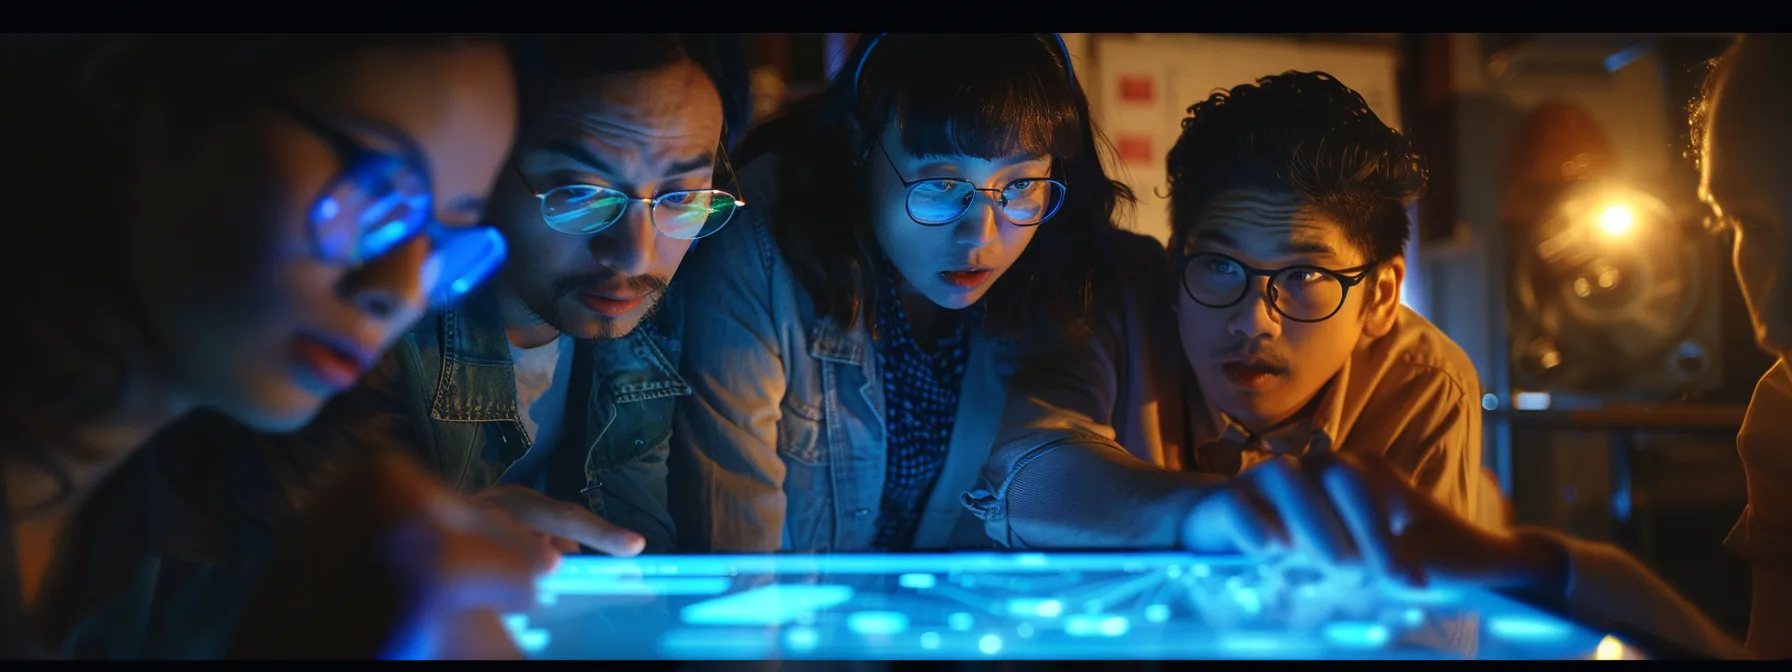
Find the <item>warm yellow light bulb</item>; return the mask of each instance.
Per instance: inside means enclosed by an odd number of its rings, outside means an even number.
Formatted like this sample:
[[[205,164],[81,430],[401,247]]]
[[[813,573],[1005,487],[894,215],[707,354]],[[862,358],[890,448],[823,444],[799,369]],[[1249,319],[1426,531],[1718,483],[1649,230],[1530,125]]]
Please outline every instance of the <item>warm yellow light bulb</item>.
[[[1613,205],[1604,210],[1601,214],[1599,220],[1600,227],[1610,235],[1623,235],[1629,232],[1634,224],[1634,215],[1628,207],[1621,205]]]

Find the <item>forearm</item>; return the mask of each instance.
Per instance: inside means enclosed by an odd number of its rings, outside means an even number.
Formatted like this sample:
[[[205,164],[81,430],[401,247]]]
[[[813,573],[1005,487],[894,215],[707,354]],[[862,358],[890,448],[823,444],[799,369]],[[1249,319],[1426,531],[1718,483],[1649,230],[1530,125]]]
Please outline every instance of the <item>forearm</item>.
[[[1641,563],[1619,548],[1606,544],[1582,541],[1557,532],[1534,528],[1519,528],[1517,535],[1533,548],[1552,547],[1561,559],[1563,572],[1558,575],[1548,572],[1532,578],[1556,589],[1574,615],[1594,623],[1638,631],[1699,653],[1721,658],[1738,658],[1744,655],[1740,644],[1713,623],[1695,606]]]
[[[1103,438],[1079,435],[1043,445],[1020,460],[996,498],[1012,545],[1031,548],[1170,548],[1180,545],[1179,530],[1186,515],[1202,492],[1198,485],[1224,479],[1205,474],[1170,472],[1138,460]]]

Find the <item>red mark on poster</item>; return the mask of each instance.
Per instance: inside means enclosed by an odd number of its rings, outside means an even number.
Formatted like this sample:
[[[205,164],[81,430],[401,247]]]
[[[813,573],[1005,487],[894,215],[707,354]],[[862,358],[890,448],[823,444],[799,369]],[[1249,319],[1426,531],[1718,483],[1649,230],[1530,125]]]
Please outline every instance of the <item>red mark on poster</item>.
[[[1118,137],[1117,148],[1123,161],[1129,164],[1149,164],[1153,161],[1150,137],[1139,134],[1129,134]]]
[[[1149,104],[1153,102],[1153,89],[1154,81],[1152,77],[1147,75],[1126,75],[1119,78],[1120,97],[1123,103]]]

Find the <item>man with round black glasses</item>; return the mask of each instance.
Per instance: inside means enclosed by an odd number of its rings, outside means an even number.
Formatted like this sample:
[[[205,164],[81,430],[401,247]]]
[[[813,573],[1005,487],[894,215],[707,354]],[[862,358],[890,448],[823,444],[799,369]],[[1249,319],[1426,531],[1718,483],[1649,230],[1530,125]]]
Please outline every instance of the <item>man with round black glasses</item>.
[[[1168,258],[1157,261],[1090,344],[1030,353],[1021,363],[982,488],[966,496],[998,542],[1030,547],[1188,547],[1212,553],[1239,550],[1233,538],[1219,534],[1244,503],[1208,485],[1270,463],[1280,469],[1309,453],[1344,452],[1379,457],[1449,508],[1490,528],[1503,525],[1503,503],[1481,464],[1480,389],[1473,363],[1445,334],[1399,302],[1410,225],[1406,208],[1425,186],[1426,168],[1404,138],[1377,118],[1358,94],[1323,73],[1290,72],[1216,94],[1192,106],[1168,163],[1173,233]]]
[[[721,229],[745,203],[732,179],[725,148],[746,127],[750,102],[738,36],[679,34],[513,36],[511,47],[523,98],[520,133],[485,212],[509,243],[510,257],[495,281],[417,325],[356,388],[334,402],[297,437],[276,437],[296,498],[326,475],[336,456],[388,445],[412,452],[456,489],[507,514],[562,552],[592,551],[620,556],[672,552],[676,534],[666,495],[666,456],[676,400],[691,391],[676,371],[683,328],[671,279],[694,242]]]

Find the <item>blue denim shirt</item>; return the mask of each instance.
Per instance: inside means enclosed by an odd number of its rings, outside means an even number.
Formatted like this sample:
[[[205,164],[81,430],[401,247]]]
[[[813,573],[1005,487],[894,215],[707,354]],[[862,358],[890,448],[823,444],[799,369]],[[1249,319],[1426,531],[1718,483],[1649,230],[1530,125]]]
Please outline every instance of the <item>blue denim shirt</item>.
[[[327,468],[333,461],[317,455],[380,445],[410,451],[460,493],[472,493],[493,486],[529,450],[529,437],[520,423],[513,364],[496,293],[489,287],[470,295],[462,304],[426,318],[394,346],[357,388],[334,400],[308,428],[290,440],[307,445],[287,453],[307,454],[306,468]],[[676,370],[680,330],[679,291],[675,282],[656,314],[622,339],[575,340],[572,383],[589,380],[584,388],[568,390],[568,426],[584,425],[583,436],[565,436],[556,450],[582,450],[585,454],[585,505],[598,516],[645,537],[647,554],[674,552],[677,532],[667,503],[667,453],[676,399],[690,391]],[[571,415],[580,399],[587,399],[580,423]],[[315,480],[310,476],[287,481]]]
[[[754,205],[687,257],[678,276],[686,291],[686,344],[680,370],[694,392],[682,400],[673,439],[675,489],[684,549],[721,552],[808,551],[865,552],[873,547],[887,468],[884,397],[874,343],[862,320],[848,329],[818,311],[778,249],[765,219],[773,210],[775,158],[767,157],[742,168],[741,185]],[[1015,357],[1012,343],[974,332],[944,470],[924,506],[914,543],[916,549],[993,548],[979,521],[960,501],[964,493],[974,486],[994,439]]]

